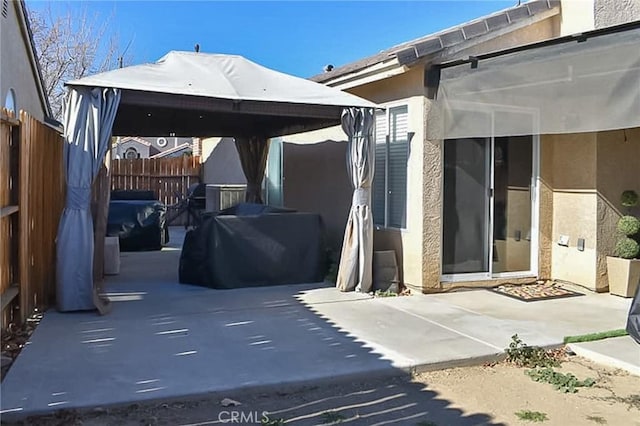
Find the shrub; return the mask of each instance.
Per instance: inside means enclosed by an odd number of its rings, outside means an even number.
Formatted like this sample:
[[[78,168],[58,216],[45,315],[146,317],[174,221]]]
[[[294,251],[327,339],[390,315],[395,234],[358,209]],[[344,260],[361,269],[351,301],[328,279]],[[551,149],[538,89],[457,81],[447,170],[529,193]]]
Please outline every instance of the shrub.
[[[617,224],[617,228],[619,232],[620,232],[626,236],[631,236],[637,234],[640,230],[640,219],[630,215],[626,215],[621,217]]]
[[[633,207],[637,205],[638,203],[638,195],[635,191],[631,190],[627,190],[622,193],[621,198],[621,202],[622,206],[627,207]]]
[[[617,256],[626,259],[633,259],[637,257],[640,252],[640,245],[636,241],[628,237],[626,237],[619,240],[618,241],[615,247],[615,256]]]

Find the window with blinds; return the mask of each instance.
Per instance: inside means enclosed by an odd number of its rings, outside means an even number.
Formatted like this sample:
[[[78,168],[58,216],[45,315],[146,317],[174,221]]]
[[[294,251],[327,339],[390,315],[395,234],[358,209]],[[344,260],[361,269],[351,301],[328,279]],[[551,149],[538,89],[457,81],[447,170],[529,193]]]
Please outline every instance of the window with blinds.
[[[376,117],[375,142],[375,169],[372,194],[373,202],[373,212],[374,224],[381,226],[393,228],[406,228],[407,164],[409,150],[408,143],[408,110],[406,105],[398,107],[390,108],[385,112],[378,113]]]

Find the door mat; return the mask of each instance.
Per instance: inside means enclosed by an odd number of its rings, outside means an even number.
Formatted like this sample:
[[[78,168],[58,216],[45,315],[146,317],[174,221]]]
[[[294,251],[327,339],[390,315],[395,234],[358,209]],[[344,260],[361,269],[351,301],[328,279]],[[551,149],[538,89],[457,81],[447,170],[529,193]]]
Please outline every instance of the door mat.
[[[583,296],[584,294],[563,288],[555,284],[547,284],[544,283],[540,284],[508,285],[503,285],[489,289],[490,291],[523,301],[527,302],[545,300],[568,297]]]

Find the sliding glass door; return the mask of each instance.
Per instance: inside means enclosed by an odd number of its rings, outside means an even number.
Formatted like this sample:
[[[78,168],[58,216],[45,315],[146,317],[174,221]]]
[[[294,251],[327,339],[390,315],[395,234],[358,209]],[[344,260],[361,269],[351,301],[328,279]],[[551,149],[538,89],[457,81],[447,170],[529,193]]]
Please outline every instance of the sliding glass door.
[[[444,281],[472,280],[531,273],[534,269],[535,251],[535,211],[536,163],[537,145],[533,136],[452,139],[444,141],[444,177],[442,255],[442,272]]]
[[[490,157],[491,140],[485,138],[447,140],[444,144],[444,186],[443,209],[443,259],[442,270],[444,275],[463,274],[476,274],[479,278],[488,277],[490,273],[490,255],[487,243],[490,233],[490,198],[488,197],[491,183],[490,174]]]

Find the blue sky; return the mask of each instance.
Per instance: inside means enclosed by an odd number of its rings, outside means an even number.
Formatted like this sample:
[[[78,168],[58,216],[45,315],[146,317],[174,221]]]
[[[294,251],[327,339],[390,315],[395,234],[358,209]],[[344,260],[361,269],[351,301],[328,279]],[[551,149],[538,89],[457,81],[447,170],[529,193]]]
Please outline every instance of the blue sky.
[[[47,2],[36,0],[26,0],[29,8],[38,9],[50,6],[54,14],[84,8],[88,14],[110,22],[112,32],[117,34],[123,49],[132,40],[128,55],[131,64],[153,62],[171,50],[193,50],[195,44],[199,42],[202,52],[238,54],[268,67],[302,77],[309,77],[321,72],[325,64],[340,66],[378,52],[394,45],[515,5],[517,0],[487,1],[444,0],[440,1],[320,1],[316,2],[304,1],[259,2],[239,1],[63,1]]]

